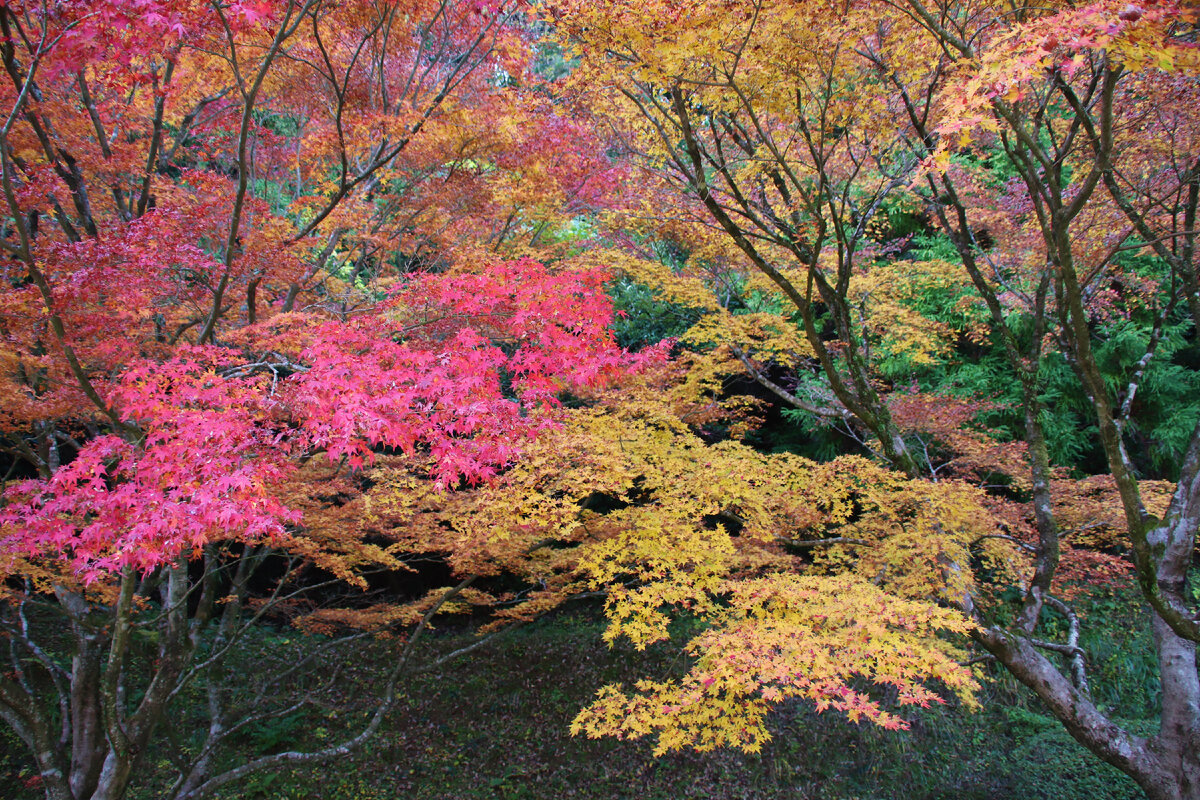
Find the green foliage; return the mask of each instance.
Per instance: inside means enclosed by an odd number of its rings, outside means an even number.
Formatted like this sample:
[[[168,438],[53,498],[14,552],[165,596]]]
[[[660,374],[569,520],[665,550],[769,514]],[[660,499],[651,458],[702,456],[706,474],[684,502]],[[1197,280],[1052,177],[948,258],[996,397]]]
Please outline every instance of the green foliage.
[[[261,754],[275,752],[296,738],[297,733],[306,720],[306,713],[295,712],[281,717],[268,719],[258,722],[247,728],[243,737],[253,751]]]
[[[253,180],[253,187],[256,197],[269,203],[272,213],[281,216],[285,215],[295,199],[289,187],[278,182],[264,179]]]
[[[792,408],[784,408],[781,412],[782,418],[795,426],[793,431],[785,431],[779,436],[771,436],[773,441],[792,444],[785,450],[819,461],[828,461],[848,451],[848,438],[841,435],[824,420],[800,409]],[[801,384],[816,380],[810,376],[806,376],[807,380],[802,380]]]
[[[550,83],[563,79],[578,65],[579,57],[569,57],[560,44],[551,39],[543,37],[537,41],[535,58],[532,71],[535,75]]]
[[[1191,323],[1179,308],[1161,324],[1155,349],[1142,374],[1136,374],[1155,327],[1153,298],[1144,299],[1115,279],[1112,287],[1097,287],[1112,294],[1110,314],[1100,314],[1094,324],[1093,351],[1118,408],[1132,379],[1137,383],[1133,414],[1127,429],[1132,457],[1144,476],[1174,480],[1195,420],[1200,414],[1200,352]],[[980,422],[1016,440],[1023,437],[1022,401],[1018,380],[994,335],[967,335],[986,328],[984,310],[964,302],[970,295],[970,287],[924,286],[901,304],[907,309],[959,333],[951,356],[926,365],[881,353],[876,365],[882,377],[898,385],[914,383],[920,390],[995,401],[995,407],[981,415]],[[1043,425],[1052,462],[1087,474],[1107,471],[1093,420],[1095,414],[1072,366],[1061,354],[1052,351],[1042,359],[1038,376]],[[920,260],[958,262],[958,256],[949,238],[939,232],[914,235],[908,256]],[[1126,253],[1116,265],[1137,279],[1166,280],[1162,261],[1154,257]],[[800,412],[788,412],[784,416],[801,425],[817,444],[816,456],[831,457],[840,442],[821,433],[822,425]],[[1005,320],[1010,330],[1023,345],[1032,334],[1027,316],[1014,311]]]
[[[619,345],[630,350],[637,350],[668,338],[679,337],[699,319],[700,312],[661,299],[655,290],[626,278],[619,278],[608,285],[608,292],[613,301],[617,314],[612,323],[614,334]]]
[[[1200,373],[1180,362],[1190,361],[1197,356],[1190,323],[1176,321],[1164,326],[1157,350],[1140,382],[1136,396],[1137,412],[1131,422],[1130,433],[1142,448],[1140,455],[1155,474],[1174,479],[1200,408]],[[1113,393],[1123,392],[1134,375],[1134,366],[1145,351],[1149,335],[1146,324],[1123,319],[1108,326],[1098,356]]]
[[[1089,655],[1094,698],[1096,702],[1123,715],[1149,718],[1159,713],[1161,706],[1161,686],[1157,664],[1153,655],[1152,642],[1144,612],[1139,614],[1138,626],[1129,628],[1110,623],[1102,628],[1089,628],[1081,638],[1081,644]],[[1126,598],[1093,602],[1092,615],[1108,614],[1113,622],[1129,617],[1130,604]]]
[[[911,254],[913,258],[920,260],[942,260],[952,262],[960,262],[959,254],[952,241],[944,233],[923,233],[913,237],[911,244]]]

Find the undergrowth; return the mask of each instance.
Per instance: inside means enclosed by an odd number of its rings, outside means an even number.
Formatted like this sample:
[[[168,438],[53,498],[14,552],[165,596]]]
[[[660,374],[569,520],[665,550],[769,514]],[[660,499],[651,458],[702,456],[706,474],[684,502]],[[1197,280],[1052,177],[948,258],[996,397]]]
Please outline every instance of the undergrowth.
[[[579,800],[952,800],[1133,800],[1142,796],[1131,781],[1078,746],[1023,688],[997,669],[983,691],[984,710],[972,714],[953,705],[910,714],[912,729],[901,733],[887,732],[795,704],[774,715],[773,740],[760,754],[682,752],[654,759],[649,742],[592,741],[568,735],[568,722],[602,684],[680,671],[683,660],[667,646],[640,653],[621,644],[609,650],[600,640],[602,618],[595,608],[562,613],[517,631],[438,670],[414,676],[382,733],[355,758],[253,778],[227,791],[226,800],[532,800],[575,798]],[[1132,594],[1096,594],[1087,604],[1094,694],[1142,734],[1156,703],[1154,665],[1143,663],[1151,648],[1133,631],[1146,629]],[[348,674],[344,705],[286,718],[247,732],[242,742],[246,757],[293,747],[308,747],[337,736],[363,719],[370,705],[370,688],[389,667],[387,652],[380,648]],[[0,740],[0,797],[21,800],[39,797],[17,741]],[[446,630],[433,639],[432,650],[443,652],[462,646],[471,634]],[[146,765],[165,764],[165,754],[150,753]],[[129,800],[155,800],[152,791],[134,792]]]

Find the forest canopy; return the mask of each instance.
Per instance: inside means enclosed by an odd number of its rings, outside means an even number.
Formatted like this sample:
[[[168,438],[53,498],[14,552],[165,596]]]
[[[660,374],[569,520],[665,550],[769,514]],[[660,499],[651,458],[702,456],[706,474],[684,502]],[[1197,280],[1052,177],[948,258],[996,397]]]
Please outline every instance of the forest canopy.
[[[1002,673],[1023,685],[1084,749],[1128,775],[1152,799],[1200,798],[1200,612],[1190,577],[1200,516],[1200,299],[1195,228],[1200,201],[1200,14],[1174,0],[1035,4],[906,0],[547,0],[72,0],[56,3],[0,1],[0,188],[4,204],[0,296],[0,718],[25,746],[47,799],[210,798],[263,773],[350,756],[377,735],[411,677],[573,603],[602,603],[608,642],[676,648],[682,669],[596,689],[570,728],[581,737],[652,738],[654,751],[763,748],[773,711],[800,705],[892,731],[910,727],[914,708],[979,705],[980,688]],[[1137,594],[1162,687],[1154,733],[1135,730],[1093,693],[1079,602],[1119,585]],[[243,754],[242,733],[326,702],[343,673],[382,646],[387,667],[364,717],[318,746]],[[474,643],[439,656],[422,647],[441,624],[476,631]],[[151,770],[146,752],[170,753]]]

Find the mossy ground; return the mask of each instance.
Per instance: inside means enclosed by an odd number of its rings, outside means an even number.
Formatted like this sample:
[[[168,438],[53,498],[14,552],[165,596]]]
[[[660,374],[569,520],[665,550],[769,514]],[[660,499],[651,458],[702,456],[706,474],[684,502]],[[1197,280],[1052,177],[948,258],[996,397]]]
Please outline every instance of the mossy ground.
[[[649,741],[589,741],[568,734],[571,718],[601,684],[679,669],[678,656],[666,648],[638,652],[624,646],[610,649],[600,641],[601,622],[595,609],[576,609],[512,633],[458,661],[409,681],[399,707],[377,739],[354,759],[253,778],[226,793],[228,800],[544,800],[567,798],[582,800],[953,800],[1131,800],[1142,796],[1127,778],[1093,758],[1006,681],[985,688],[984,710],[972,713],[952,706],[913,714],[910,733],[889,733],[796,705],[774,716],[774,740],[757,756],[737,752],[677,753],[654,759]],[[362,661],[347,677],[344,705],[254,729],[240,742],[248,755],[329,741],[367,712],[370,687],[388,665],[382,649],[376,662]],[[30,773],[15,742],[9,737],[0,760],[0,796],[17,800],[39,795],[23,786]],[[450,650],[469,640],[469,633],[443,632],[431,641],[433,650]],[[152,800],[152,793],[142,791],[133,800]]]
[[[584,800],[940,800],[1129,800],[1142,797],[1131,781],[1085,752],[1008,680],[986,686],[983,711],[974,713],[952,706],[914,713],[910,732],[889,733],[796,705],[774,715],[774,740],[757,756],[738,752],[678,753],[655,759],[650,742],[593,741],[568,735],[570,719],[602,684],[679,670],[678,650],[607,648],[600,639],[602,621],[596,608],[561,613],[502,638],[445,667],[413,677],[383,733],[356,758],[254,778],[225,793],[229,800],[546,800],[561,798]],[[367,713],[371,687],[389,665],[382,649],[377,659],[365,659],[345,676],[343,704],[250,731],[241,743],[248,756],[332,740]],[[0,757],[0,797],[18,800],[39,796],[22,785],[30,774],[15,740],[7,733]],[[431,650],[447,651],[468,642],[471,634],[447,631],[430,640]],[[152,790],[135,791],[131,800],[153,800]],[[1115,601],[1104,609],[1116,615]]]

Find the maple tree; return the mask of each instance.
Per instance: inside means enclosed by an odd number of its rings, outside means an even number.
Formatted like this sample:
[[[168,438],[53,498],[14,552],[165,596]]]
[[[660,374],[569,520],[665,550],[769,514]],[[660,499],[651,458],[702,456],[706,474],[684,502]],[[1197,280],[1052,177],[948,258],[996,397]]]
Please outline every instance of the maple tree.
[[[561,134],[580,125],[520,86],[530,62],[519,3],[278,0],[232,3],[137,2],[5,3],[0,8],[5,118],[0,136],[5,218],[0,334],[4,499],[0,514],[0,618],[8,656],[0,680],[0,715],[29,749],[47,798],[118,798],[149,778],[143,763],[153,742],[176,741],[168,783],[151,789],[162,797],[201,798],[258,771],[351,753],[378,730],[429,620],[467,592],[473,577],[409,597],[400,616],[373,616],[365,599],[373,574],[406,569],[407,550],[368,535],[357,517],[365,470],[379,459],[408,459],[429,486],[467,486],[490,480],[555,424],[560,392],[609,381],[639,363],[613,345],[602,271],[538,260],[531,244],[598,199],[590,182],[611,165],[596,151],[572,150]],[[302,712],[337,687],[338,664],[354,658],[368,635],[405,631],[370,714],[347,738],[315,748],[233,760],[229,754],[246,730]],[[333,606],[343,615],[303,641],[261,649],[262,626]],[[199,719],[178,717],[200,695]],[[484,112],[506,123],[481,131]]]
[[[971,591],[953,601],[974,620],[973,641],[1034,691],[1079,742],[1133,777],[1151,798],[1197,797],[1195,612],[1186,582],[1196,540],[1196,455],[1200,437],[1190,405],[1167,499],[1129,447],[1146,405],[1138,391],[1150,372],[1172,368],[1158,349],[1171,328],[1195,331],[1195,222],[1200,169],[1195,124],[1197,56],[1194,9],[1172,2],[1017,5],[988,3],[663,2],[638,5],[563,1],[548,4],[549,15],[582,62],[573,78],[588,95],[604,99],[614,126],[650,176],[679,196],[667,215],[644,208],[639,225],[696,253],[681,268],[633,262],[629,273],[662,290],[666,299],[708,312],[709,330],[692,338],[707,345],[708,391],[725,376],[743,373],[805,415],[839,427],[912,479],[948,468],[1002,476],[1027,510],[997,511],[1029,555],[1020,607],[1010,614]],[[1090,700],[1076,614],[1054,591],[1071,525],[1071,499],[1093,491],[1059,474],[1050,457],[1045,424],[1055,411],[1044,404],[1048,370],[1064,364],[1096,427],[1133,573],[1150,609],[1163,681],[1162,729],[1148,738],[1128,732]],[[968,423],[970,414],[912,412],[943,404],[913,396],[896,378],[923,375],[949,357],[956,335],[997,352],[1016,391],[1018,443],[1007,445]],[[893,221],[919,217],[949,245],[936,261],[920,256],[910,235],[892,233]],[[1066,642],[1038,638],[1047,603],[1072,620]],[[660,723],[668,707],[630,706],[643,724]],[[954,307],[921,308],[926,297],[957,296]],[[596,730],[618,733],[620,720],[610,718]]]
[[[674,391],[682,380],[677,364],[650,365],[614,388],[586,391],[587,405],[566,411],[560,432],[531,444],[523,459],[487,487],[448,494],[413,474],[410,462],[384,466],[369,494],[372,526],[398,531],[405,548],[417,553],[452,547],[451,561],[458,573],[528,575],[536,589],[498,615],[497,622],[521,621],[590,591],[604,592],[609,625],[605,639],[627,638],[639,649],[670,638],[669,622],[675,613],[686,613],[705,623],[686,648],[697,658],[685,678],[674,682],[641,681],[633,690],[607,686],[573,724],[578,733],[657,737],[656,752],[688,745],[703,749],[732,745],[757,750],[767,738],[766,709],[792,696],[897,730],[909,724],[861,682],[891,690],[898,704],[927,706],[944,698],[926,685],[929,680],[972,703],[976,679],[940,634],[968,630],[968,618],[927,598],[958,595],[977,580],[971,572],[939,570],[935,566],[976,553],[982,570],[1007,570],[1014,554],[982,508],[982,493],[963,483],[914,481],[857,456],[820,464],[793,455],[764,455],[734,440],[708,446],[683,420],[690,404]],[[474,593],[462,602],[480,607],[514,602],[515,594]],[[373,610],[383,616],[407,613],[393,601]]]
[[[1130,445],[1155,423],[1144,389],[1195,333],[1196,21],[1172,2],[1050,7],[863,2],[654,0],[637,5],[561,0],[545,7],[569,50],[574,98],[538,84],[532,23],[520,3],[485,0],[0,3],[4,286],[0,298],[0,432],[8,470],[0,516],[0,622],[10,653],[0,684],[0,715],[28,746],[50,799],[121,798],[138,782],[151,744],[176,741],[165,797],[199,799],[258,771],[349,754],[376,733],[436,616],[486,612],[486,633],[524,622],[580,596],[604,595],[609,634],[645,647],[668,638],[675,615],[697,621],[682,678],[603,688],[573,726],[586,735],[655,736],[658,748],[762,747],[770,706],[795,698],[891,729],[908,724],[891,706],[926,706],[952,694],[971,705],[981,658],[993,658],[1032,688],[1085,746],[1133,776],[1152,798],[1196,796],[1194,621],[1186,579],[1195,544],[1197,433],[1165,453],[1162,473]],[[1140,739],[1091,703],[1073,592],[1131,572],[1151,607],[1164,680],[1162,732]],[[251,727],[301,712],[337,688],[338,668],[376,634],[395,637],[393,662],[367,718],[341,742],[238,759],[231,750]],[[615,347],[606,283],[615,269],[684,311],[685,333],[632,355]],[[813,430],[833,430],[858,451],[822,463],[737,442],[761,422],[767,402],[729,393],[731,379],[751,381]],[[1066,374],[1097,425],[1105,474],[1082,477],[1054,461],[1046,394],[1052,374]],[[956,361],[973,349],[996,362],[1013,403],[956,392]],[[265,622],[298,625],[298,640],[262,642]],[[447,581],[395,581],[433,558]],[[1046,635],[1047,605],[1068,621],[1061,641]],[[580,228],[603,231],[581,248]]]

